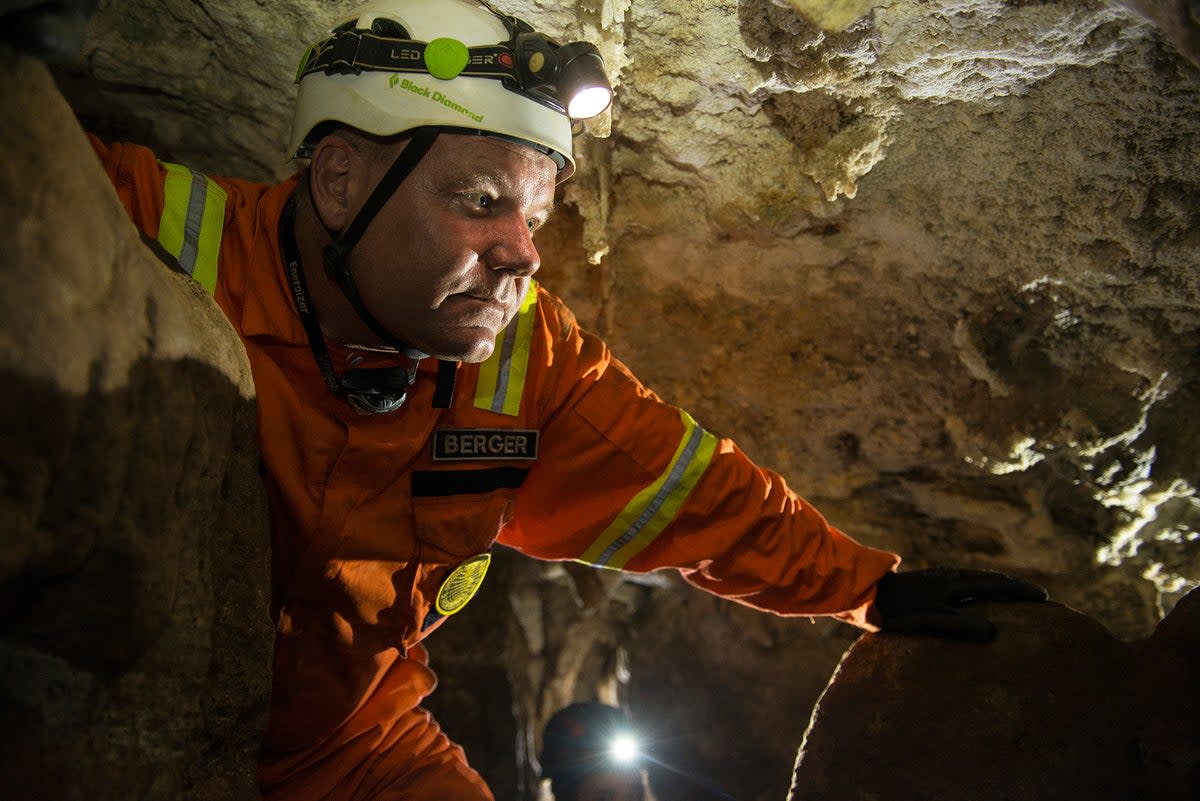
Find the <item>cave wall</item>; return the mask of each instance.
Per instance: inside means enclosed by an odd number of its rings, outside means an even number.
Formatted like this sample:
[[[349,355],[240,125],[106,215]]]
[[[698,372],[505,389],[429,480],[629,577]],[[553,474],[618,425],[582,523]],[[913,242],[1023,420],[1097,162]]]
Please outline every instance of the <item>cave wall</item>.
[[[561,191],[561,211],[541,237],[542,279],[653,388],[781,474],[841,527],[863,541],[902,553],[911,568],[936,563],[995,568],[1032,578],[1124,640],[1146,636],[1174,602],[1200,579],[1195,410],[1200,384],[1200,153],[1200,84],[1194,23],[1182,4],[1063,2],[822,3],[751,0],[699,3],[588,0],[572,5],[510,1],[496,4],[564,37],[588,36],[603,49],[619,95],[614,110],[577,141],[581,173]],[[568,696],[596,694],[631,703],[636,717],[678,742],[681,760],[700,765],[739,799],[782,798],[796,745],[779,718],[813,702],[854,632],[822,621],[766,619],[663,579],[631,584],[518,562],[492,577],[493,603],[474,603],[430,642],[442,675],[440,718],[499,787],[531,790],[529,765],[514,770],[497,749],[535,750],[538,723]],[[271,180],[295,169],[284,154],[295,64],[307,43],[356,3],[314,0],[226,2],[101,1],[79,59],[56,70],[59,85],[85,125],[103,135],[145,142],[166,158],[223,174]],[[478,682],[499,672],[507,677],[479,703]]]
[[[1188,446],[1154,431],[1186,430],[1196,348],[1196,177],[1197,71],[1142,22],[1117,7],[1081,4],[888,6],[830,35],[785,6],[763,2],[714,8],[701,17],[633,10],[629,47],[653,55],[633,63],[622,91],[612,172],[608,293],[594,319],[619,353],[661,390],[782,473],[846,529],[922,562],[964,561],[1037,573],[1058,591],[1128,634],[1144,634],[1157,616],[1158,590],[1178,590],[1194,579],[1195,465]],[[1158,580],[1105,611],[1084,596],[1117,567]],[[665,63],[685,49],[716,55],[708,73],[672,79]],[[645,332],[625,322],[654,321]]]
[[[1150,637],[1130,643],[1118,641],[1103,626],[1058,603],[993,605],[987,611],[1005,635],[985,646],[882,634],[864,636],[845,654],[812,714],[794,772],[790,800],[857,801],[868,798],[960,798],[973,800],[1086,798],[1092,801],[1176,801],[1200,794],[1200,688],[1194,680],[1200,653],[1200,592],[1193,591],[1178,603]]]
[[[133,798],[250,801],[258,797],[256,757],[266,718],[273,625],[270,617],[268,507],[259,475],[253,381],[241,341],[212,299],[191,279],[169,270],[146,249],[45,66],[0,44],[7,71],[0,96],[0,133],[9,146],[0,171],[0,372],[5,380],[0,429],[0,797],[24,801],[122,801]]]

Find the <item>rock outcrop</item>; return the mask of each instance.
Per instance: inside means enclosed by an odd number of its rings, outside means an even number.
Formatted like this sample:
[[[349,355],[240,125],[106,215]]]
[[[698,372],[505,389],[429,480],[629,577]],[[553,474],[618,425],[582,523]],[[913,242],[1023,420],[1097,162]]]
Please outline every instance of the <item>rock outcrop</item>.
[[[836,801],[947,799],[1002,801],[1009,799],[1088,799],[1092,801],[1179,801],[1200,795],[1200,651],[1200,591],[1185,596],[1149,639],[1123,644],[1094,621],[1058,603],[985,606],[1001,632],[995,642],[987,645],[956,643],[917,637],[865,635],[846,653],[814,711],[797,763],[790,799]]]
[[[0,134],[8,149],[0,170],[0,368],[7,387],[0,400],[0,511],[0,796],[13,801],[139,799],[226,801],[257,798],[255,759],[265,718],[273,627],[269,617],[269,543],[264,492],[259,477],[253,385],[242,344],[211,298],[196,284],[162,265],[142,243],[70,110],[42,64],[5,49]]]

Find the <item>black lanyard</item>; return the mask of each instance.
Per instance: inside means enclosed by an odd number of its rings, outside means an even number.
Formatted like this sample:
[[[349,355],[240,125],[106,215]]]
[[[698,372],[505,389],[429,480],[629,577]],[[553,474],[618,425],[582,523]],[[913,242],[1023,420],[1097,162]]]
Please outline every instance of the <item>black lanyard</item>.
[[[411,367],[369,368],[353,368],[340,378],[336,373],[308,291],[294,230],[296,201],[293,196],[285,206],[279,222],[279,240],[284,261],[287,282],[317,366],[331,392],[347,399],[355,409],[365,413],[385,413],[399,409],[407,398],[407,393],[415,380],[420,359],[412,360]],[[451,400],[456,366],[455,362],[440,361],[434,401],[434,407],[448,408]]]

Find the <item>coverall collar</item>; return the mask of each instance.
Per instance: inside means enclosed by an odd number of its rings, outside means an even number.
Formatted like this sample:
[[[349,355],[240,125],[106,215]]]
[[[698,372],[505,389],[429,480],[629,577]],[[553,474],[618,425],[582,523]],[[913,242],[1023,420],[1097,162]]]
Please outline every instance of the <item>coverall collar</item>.
[[[268,337],[287,344],[301,345],[307,348],[307,338],[301,321],[295,309],[287,286],[284,262],[278,236],[279,220],[288,201],[298,184],[301,173],[296,174],[267,190],[260,203],[257,216],[252,258],[255,264],[246,270],[242,313],[239,328],[245,337]]]

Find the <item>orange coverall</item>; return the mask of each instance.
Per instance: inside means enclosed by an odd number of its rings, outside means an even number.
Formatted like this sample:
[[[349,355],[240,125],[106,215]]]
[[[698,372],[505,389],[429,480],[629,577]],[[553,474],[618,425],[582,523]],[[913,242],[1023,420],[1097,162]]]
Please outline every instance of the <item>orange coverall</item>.
[[[277,621],[271,713],[260,766],[266,800],[435,799],[442,801],[491,799],[485,785],[419,704],[435,685],[421,641],[444,620],[438,597],[451,570],[499,542],[539,559],[574,559],[636,572],[673,568],[702,589],[775,614],[831,615],[869,630],[875,582],[898,563],[898,556],[860,545],[830,525],[775,474],[758,468],[729,440],[716,438],[640,384],[599,339],[582,330],[559,300],[537,286],[484,364],[460,364],[452,407],[432,408],[436,362],[426,360],[402,410],[364,417],[327,389],[313,358],[285,278],[278,233],[280,213],[296,185],[296,177],[275,186],[201,176],[157,161],[147,149],[122,143],[108,147],[92,138],[102,163],[133,220],[147,235],[165,242],[187,216],[219,268],[206,282],[245,343],[257,389],[263,474],[271,506],[274,609]],[[360,357],[362,366],[381,366],[387,358],[328,344],[339,373]],[[180,189],[164,190],[169,174],[186,183],[190,210],[178,210]]]

